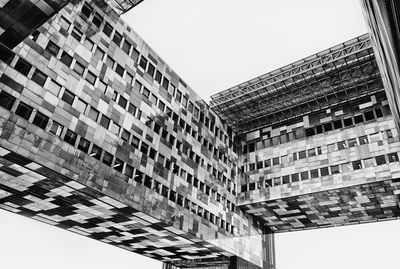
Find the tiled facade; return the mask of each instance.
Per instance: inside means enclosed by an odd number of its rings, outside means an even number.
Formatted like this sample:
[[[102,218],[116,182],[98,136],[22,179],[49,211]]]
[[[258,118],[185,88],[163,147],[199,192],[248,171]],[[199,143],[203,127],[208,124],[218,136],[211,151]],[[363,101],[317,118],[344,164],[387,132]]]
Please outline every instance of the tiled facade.
[[[11,50],[2,44],[0,51],[0,208],[23,215],[165,262],[164,268],[184,267],[235,268],[275,268],[273,233],[373,221],[399,217],[399,138],[380,79],[372,63],[366,35],[349,42],[362,49],[355,53],[343,45],[340,49],[343,53],[360,54],[368,66],[362,70],[370,73],[371,89],[350,86],[340,98],[326,98],[329,103],[316,108],[309,105],[302,115],[292,111],[291,117],[256,129],[256,120],[252,121],[251,131],[235,132],[221,118],[234,118],[215,113],[103,0],[87,0],[70,3]],[[328,82],[333,84],[342,78],[354,82],[344,72]],[[334,61],[325,57],[327,67],[336,72]],[[326,86],[327,75],[313,87]],[[307,97],[315,98],[311,87],[306,86]],[[11,5],[6,0],[2,5]]]
[[[110,7],[97,1],[81,1],[68,5],[11,51],[3,47],[1,52],[0,117],[1,127],[0,144],[4,153],[1,188],[6,193],[0,202],[6,209],[24,214],[162,261],[196,259],[212,263],[229,262],[234,256],[265,268],[269,262],[264,253],[264,246],[273,257],[273,248],[264,242],[272,240],[273,235],[264,235],[261,227],[254,227],[251,216],[246,216],[237,207],[237,184],[238,158],[234,146],[235,134],[209,109],[207,104],[167,65],[152,50]],[[60,185],[49,183],[55,177],[67,182],[74,180],[79,187],[54,196]],[[119,215],[113,203],[129,208],[124,217]],[[30,186],[22,193],[11,189],[16,185]],[[24,158],[35,164],[9,163]],[[29,170],[30,166],[45,167],[38,172]],[[38,182],[30,178],[30,173],[38,173]],[[111,199],[111,204],[97,206],[105,199]],[[74,196],[85,197],[88,191],[88,202]],[[25,197],[22,202],[16,196]],[[136,227],[133,223],[143,223]],[[44,193],[35,193],[35,189]]]

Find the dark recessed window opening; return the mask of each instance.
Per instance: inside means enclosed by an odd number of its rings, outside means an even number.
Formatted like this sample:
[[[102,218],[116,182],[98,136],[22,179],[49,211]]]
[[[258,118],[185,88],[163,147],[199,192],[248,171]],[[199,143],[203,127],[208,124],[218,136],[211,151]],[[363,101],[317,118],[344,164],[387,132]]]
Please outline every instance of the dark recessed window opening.
[[[71,92],[65,89],[65,90],[61,99],[67,103],[67,104],[72,105],[73,101],[74,101],[75,95]]]
[[[15,65],[15,67],[14,68],[19,72],[25,76],[27,76],[32,66],[32,65],[28,63],[28,62],[21,58],[19,58],[19,59]]]
[[[111,166],[112,161],[113,157],[112,154],[109,153],[105,151],[104,154],[102,162],[107,165]]]
[[[78,149],[86,153],[88,152],[90,144],[90,142],[86,139],[82,137],[81,137],[78,144]]]
[[[11,110],[12,107],[16,99],[16,98],[7,93],[3,91],[1,92],[0,93],[0,106],[8,110]]]
[[[76,142],[77,138],[77,134],[72,131],[68,129],[64,137],[64,141],[74,146]]]
[[[34,124],[39,127],[43,129],[45,129],[49,120],[49,117],[48,117],[42,113],[38,111],[37,112],[33,120],[33,124]]]
[[[28,120],[33,110],[33,108],[26,104],[22,102],[20,102],[15,112],[15,114],[16,114],[27,120]]]
[[[47,77],[44,73],[37,69],[36,68],[32,76],[32,80],[41,86],[45,86],[44,85],[46,81]]]

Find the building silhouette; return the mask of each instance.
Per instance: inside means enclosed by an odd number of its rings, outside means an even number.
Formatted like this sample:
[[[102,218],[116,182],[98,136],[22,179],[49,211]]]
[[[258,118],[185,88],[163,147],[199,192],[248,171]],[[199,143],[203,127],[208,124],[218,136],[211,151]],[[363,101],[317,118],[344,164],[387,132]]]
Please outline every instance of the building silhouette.
[[[164,262],[164,268],[275,268],[274,233],[361,223],[398,218],[400,185],[399,144],[396,113],[391,113],[393,91],[386,86],[386,75],[382,81],[382,63],[376,60],[372,43],[368,35],[363,35],[214,95],[210,104],[203,101],[119,16],[142,1],[38,1],[24,0],[20,1],[3,1],[0,12],[0,166],[0,208],[38,220]]]

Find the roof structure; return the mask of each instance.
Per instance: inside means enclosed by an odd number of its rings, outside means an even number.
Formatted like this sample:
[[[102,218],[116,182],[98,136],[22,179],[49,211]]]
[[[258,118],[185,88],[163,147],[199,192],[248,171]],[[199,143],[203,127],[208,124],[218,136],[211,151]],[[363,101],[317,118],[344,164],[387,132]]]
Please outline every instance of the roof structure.
[[[329,107],[343,102],[347,102],[366,94],[383,89],[381,78],[368,33],[358,37],[263,75],[211,96],[211,108],[239,134],[247,132],[293,119],[325,107]]]
[[[120,15],[121,15],[132,9],[134,7],[141,3],[144,0],[106,0],[107,3]]]

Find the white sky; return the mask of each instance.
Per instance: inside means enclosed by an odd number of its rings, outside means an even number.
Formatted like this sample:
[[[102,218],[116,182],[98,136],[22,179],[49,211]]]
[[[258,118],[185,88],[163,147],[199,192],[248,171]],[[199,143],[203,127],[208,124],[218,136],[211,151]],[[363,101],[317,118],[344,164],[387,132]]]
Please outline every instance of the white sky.
[[[129,23],[166,62],[198,93],[207,101],[210,95],[305,57],[362,34],[366,31],[358,0],[282,0],[278,1],[264,0],[146,0],[124,17]],[[60,269],[81,268],[107,269],[112,268],[132,268],[161,269],[161,263],[51,226],[0,210],[0,268]],[[377,223],[281,234],[276,235],[276,249],[277,269],[295,269],[303,268],[314,269],[361,268],[365,269],[388,268],[398,268],[398,242],[400,242],[400,220]]]

